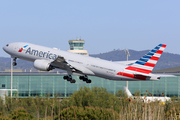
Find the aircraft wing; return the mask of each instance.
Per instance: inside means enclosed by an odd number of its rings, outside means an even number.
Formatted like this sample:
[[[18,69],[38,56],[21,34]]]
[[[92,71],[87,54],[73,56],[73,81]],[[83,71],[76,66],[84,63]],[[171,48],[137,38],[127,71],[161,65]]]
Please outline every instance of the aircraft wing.
[[[77,72],[82,72],[80,71],[69,64],[64,58],[65,57],[61,57],[59,56],[52,62],[51,63],[51,64],[53,67],[65,70],[72,72],[79,71]]]
[[[63,58],[65,57],[62,57],[58,56],[52,63],[51,61],[51,65],[55,67],[55,68],[64,69],[62,70],[67,70],[67,72],[72,72],[72,73],[74,72],[82,74],[93,75],[95,74],[90,70],[83,66],[83,63],[74,61],[72,60],[67,61]]]
[[[115,63],[127,65],[135,63],[137,60],[131,60],[127,61],[112,61]]]

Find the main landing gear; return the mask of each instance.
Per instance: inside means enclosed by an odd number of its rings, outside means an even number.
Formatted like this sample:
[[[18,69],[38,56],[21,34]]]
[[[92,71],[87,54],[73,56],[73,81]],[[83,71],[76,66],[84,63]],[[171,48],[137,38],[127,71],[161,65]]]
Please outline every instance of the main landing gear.
[[[73,80],[71,75],[67,75],[69,76],[64,76],[63,79],[69,81],[71,82],[69,83],[75,83],[76,81],[74,78]]]
[[[17,60],[16,56],[13,60],[13,61],[12,65],[15,66],[17,65],[16,58]]]
[[[75,83],[76,81],[74,78],[73,80],[71,75],[66,75],[68,76],[64,76],[63,79],[69,81],[71,82],[69,83]],[[79,76],[79,79],[85,81],[87,83],[91,83],[91,81],[92,80],[88,79],[87,75],[83,76]]]
[[[79,79],[85,81],[87,82],[85,83],[91,83],[91,81],[92,80],[88,79],[87,75],[83,76],[80,76]]]

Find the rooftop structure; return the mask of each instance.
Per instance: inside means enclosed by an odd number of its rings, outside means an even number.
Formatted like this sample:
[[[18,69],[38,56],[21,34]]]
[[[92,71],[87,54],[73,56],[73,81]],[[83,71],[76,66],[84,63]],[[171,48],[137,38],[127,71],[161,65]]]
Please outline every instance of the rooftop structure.
[[[88,53],[87,50],[83,50],[85,42],[86,41],[79,39],[75,39],[77,40],[69,40],[69,42],[70,50],[67,50],[67,51],[79,54],[83,55],[87,55],[88,57]]]

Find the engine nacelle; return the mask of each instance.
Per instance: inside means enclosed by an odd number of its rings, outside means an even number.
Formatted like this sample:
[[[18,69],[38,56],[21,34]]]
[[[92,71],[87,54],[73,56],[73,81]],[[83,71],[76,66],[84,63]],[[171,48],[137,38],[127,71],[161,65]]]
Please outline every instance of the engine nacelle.
[[[47,60],[39,59],[38,59],[34,61],[34,68],[35,68],[42,71],[49,71],[53,69],[53,68],[50,64],[51,62]]]

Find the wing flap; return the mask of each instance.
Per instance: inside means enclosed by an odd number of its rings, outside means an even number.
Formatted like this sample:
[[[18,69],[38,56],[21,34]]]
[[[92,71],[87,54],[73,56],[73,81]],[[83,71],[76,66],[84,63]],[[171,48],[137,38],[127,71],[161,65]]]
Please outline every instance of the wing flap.
[[[65,70],[70,70],[71,69],[68,64],[64,58],[65,57],[62,57],[58,56],[52,63],[51,61],[51,65],[57,68]]]
[[[95,74],[93,72],[82,65],[81,65],[78,63],[70,61],[67,62],[64,58],[65,57],[61,57],[59,56],[50,64],[53,66],[60,69],[67,70],[69,72],[74,72],[82,74],[93,75]]]

